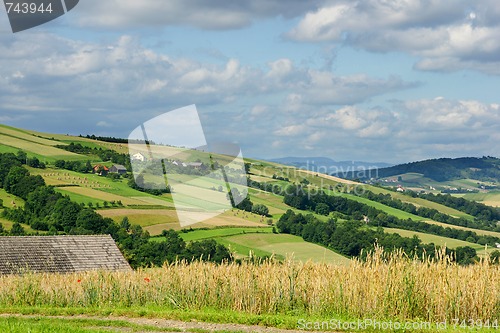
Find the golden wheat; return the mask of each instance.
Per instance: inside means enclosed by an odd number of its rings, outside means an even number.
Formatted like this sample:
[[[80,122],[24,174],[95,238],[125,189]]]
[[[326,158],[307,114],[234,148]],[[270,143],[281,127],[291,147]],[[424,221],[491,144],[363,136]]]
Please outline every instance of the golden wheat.
[[[269,260],[259,264],[243,263],[217,264],[202,262],[187,263],[179,262],[159,268],[139,270],[134,272],[91,272],[66,275],[44,274],[28,274],[20,276],[0,276],[0,307],[26,306],[81,307],[115,307],[160,306],[170,309],[202,310],[206,308],[237,311],[254,314],[280,314],[289,313],[314,316],[346,316],[358,318],[367,318],[440,321],[458,319],[492,320],[500,319],[500,267],[485,260],[475,265],[463,267],[454,264],[445,256],[435,260],[424,261],[405,258],[401,252],[387,256],[378,248],[365,262],[355,261],[349,266],[339,266],[317,263],[299,263],[289,260],[282,263]]]

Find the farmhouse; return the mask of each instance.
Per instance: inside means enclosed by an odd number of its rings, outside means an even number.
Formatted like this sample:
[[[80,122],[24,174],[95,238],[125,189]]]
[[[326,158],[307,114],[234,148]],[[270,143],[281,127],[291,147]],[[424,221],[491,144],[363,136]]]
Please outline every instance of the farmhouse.
[[[0,237],[0,275],[11,274],[20,274],[24,272],[43,273],[70,273],[96,270],[127,271],[132,270],[109,234],[95,236],[26,236],[20,237],[8,236]]]
[[[117,164],[116,164],[109,168],[109,172],[111,173],[126,174],[127,172],[125,166]]]
[[[93,167],[93,173],[95,173],[101,176],[106,176],[109,171],[109,168],[105,166],[98,164]]]

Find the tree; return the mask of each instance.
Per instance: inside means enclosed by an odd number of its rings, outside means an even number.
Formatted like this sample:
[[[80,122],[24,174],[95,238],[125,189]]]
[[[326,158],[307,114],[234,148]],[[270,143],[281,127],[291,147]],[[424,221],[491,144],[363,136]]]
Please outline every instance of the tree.
[[[20,166],[13,166],[9,171],[4,181],[4,188],[7,192],[12,193],[12,187],[19,183],[21,179],[28,176],[30,172],[26,169]]]
[[[327,204],[323,203],[320,203],[316,205],[315,212],[320,215],[324,215],[327,216],[329,214],[330,210],[329,206]]]
[[[14,223],[10,231],[10,234],[13,236],[20,236],[25,235],[25,231],[23,227],[17,222],[15,223]]]
[[[91,164],[89,160],[88,159],[85,165],[85,171],[86,173],[90,173],[93,169]]]
[[[21,150],[19,150],[16,155],[17,160],[22,164],[25,164],[27,161],[27,156],[26,152],[25,152]]]
[[[491,252],[490,257],[489,255],[490,261],[491,263],[495,264],[500,265],[500,251],[498,250],[494,250],[496,251]]]
[[[45,181],[43,179],[40,175],[32,176],[31,175],[26,177],[21,178],[17,184],[11,186],[11,193],[22,198],[26,200],[29,194],[37,188],[45,185]]]
[[[455,249],[456,257],[456,262],[461,265],[468,265],[474,263],[477,258],[476,251],[474,248],[467,246],[463,247],[458,247]]]
[[[222,245],[217,243],[213,238],[208,240],[197,241],[189,243],[186,249],[188,256],[195,260],[200,259],[208,260],[220,263],[225,260],[231,260],[231,255],[229,250]]]
[[[62,169],[66,168],[65,167],[66,162],[63,160],[56,160],[54,164],[56,168]]]
[[[126,215],[122,220],[120,224],[120,227],[128,232],[129,232],[131,226],[129,220],[129,219]]]
[[[265,216],[266,216],[269,214],[269,210],[268,207],[262,204],[257,204],[252,206],[252,212],[258,215]]]
[[[57,230],[63,230],[67,232],[72,228],[75,227],[79,212],[82,210],[82,206],[76,203],[71,201],[68,197],[65,197],[58,199],[55,205],[50,220],[51,224],[55,226]]]
[[[248,197],[245,197],[240,203],[236,205],[237,208],[243,210],[250,212],[252,211],[253,204]]]
[[[95,234],[99,234],[107,230],[108,226],[105,220],[98,214],[92,209],[87,208],[80,211],[77,216],[76,225],[79,228],[90,231]]]

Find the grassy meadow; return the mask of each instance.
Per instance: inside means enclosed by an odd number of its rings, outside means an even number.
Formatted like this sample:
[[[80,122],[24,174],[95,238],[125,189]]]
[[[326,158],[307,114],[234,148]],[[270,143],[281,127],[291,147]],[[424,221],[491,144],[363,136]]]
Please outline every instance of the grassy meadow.
[[[490,191],[492,192],[484,193],[474,193],[462,195],[462,197],[468,200],[472,200],[480,202],[484,204],[496,207],[500,207],[500,192],[498,191]]]

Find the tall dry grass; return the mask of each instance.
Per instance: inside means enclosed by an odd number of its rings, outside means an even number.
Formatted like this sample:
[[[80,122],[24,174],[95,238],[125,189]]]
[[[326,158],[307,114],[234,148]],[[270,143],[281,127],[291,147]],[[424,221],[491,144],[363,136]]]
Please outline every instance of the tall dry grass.
[[[463,267],[453,264],[444,256],[436,260],[423,261],[406,259],[401,253],[385,256],[379,248],[364,262],[355,261],[349,266],[336,266],[327,264],[266,261],[258,265],[248,263],[219,265],[203,262],[188,263],[181,262],[158,268],[126,273],[120,272],[94,272],[66,275],[32,274],[0,277],[0,307],[26,306],[79,307],[115,307],[160,306],[167,308],[202,310],[206,308],[239,311],[254,314],[273,314],[292,313],[296,315],[327,316],[340,315],[361,318],[440,321],[457,319],[500,320],[500,266],[489,264],[487,260],[473,266]]]

